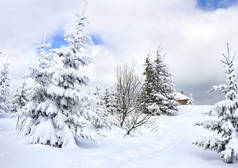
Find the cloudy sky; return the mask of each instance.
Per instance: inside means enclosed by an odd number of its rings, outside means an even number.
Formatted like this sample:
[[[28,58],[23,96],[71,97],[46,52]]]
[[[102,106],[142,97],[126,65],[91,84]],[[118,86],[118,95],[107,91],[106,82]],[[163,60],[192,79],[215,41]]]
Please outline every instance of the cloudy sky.
[[[142,73],[144,60],[148,53],[153,54],[158,46],[162,46],[163,50],[166,55],[166,61],[173,76],[177,91],[183,90],[187,94],[192,93],[196,104],[207,104],[214,103],[219,97],[215,94],[208,94],[207,92],[213,84],[217,84],[224,81],[223,68],[220,63],[221,55],[225,51],[227,42],[229,42],[231,47],[232,52],[238,51],[238,40],[237,36],[238,24],[238,6],[236,0],[89,0],[86,13],[90,23],[88,26],[88,33],[94,41],[94,45],[91,52],[95,59],[95,64],[91,66],[90,75],[92,83],[103,87],[111,85],[114,79],[114,69],[116,65],[131,64],[136,64],[138,73]],[[0,30],[0,49],[3,53],[0,59],[1,64],[7,60],[10,64],[10,70],[13,88],[15,88],[24,74],[28,72],[29,66],[33,66],[37,59],[35,45],[41,41],[44,34],[46,34],[49,41],[53,43],[53,47],[59,47],[65,44],[63,40],[63,35],[72,22],[73,15],[76,13],[81,13],[83,8],[83,1],[77,0],[0,0],[0,19],[1,23]]]

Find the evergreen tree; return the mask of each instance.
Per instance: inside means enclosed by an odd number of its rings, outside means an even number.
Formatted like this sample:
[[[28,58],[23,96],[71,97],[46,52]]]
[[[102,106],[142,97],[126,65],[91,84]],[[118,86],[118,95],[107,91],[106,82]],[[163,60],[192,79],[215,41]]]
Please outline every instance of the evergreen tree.
[[[87,120],[90,121],[93,126],[97,129],[104,128],[104,127],[108,127],[108,125],[104,119],[106,111],[106,107],[104,101],[100,92],[100,90],[97,86],[96,89],[85,94],[84,99],[84,105],[82,108],[84,109],[86,116]]]
[[[116,93],[113,93],[115,92],[111,89],[106,89],[103,97],[104,102],[106,110],[106,115],[112,115],[118,111],[119,111],[118,101],[117,98]]]
[[[26,83],[25,78],[24,78],[23,82],[20,88],[18,89],[17,90],[15,95],[14,95],[11,107],[11,111],[12,113],[16,113],[19,109],[21,109],[25,106],[28,101],[28,91]]]
[[[8,70],[8,64],[6,63],[3,68],[1,72],[0,73],[0,113],[4,113],[9,112],[10,108],[9,93],[9,88],[10,84],[9,86]]]
[[[176,113],[178,104],[175,98],[175,92],[174,85],[172,82],[172,78],[165,63],[164,62],[163,58],[160,53],[161,53],[160,47],[156,52],[156,58],[154,62],[152,63],[149,58],[149,57],[146,58],[145,69],[144,76],[145,74],[145,81],[143,86],[143,90],[140,97],[141,105],[142,110],[146,113],[150,113],[154,115],[167,114],[171,115],[172,114]]]
[[[196,125],[215,132],[218,135],[215,137],[211,137],[205,138],[201,141],[194,142],[194,144],[209,150],[215,151],[220,154],[222,159],[227,163],[235,162],[238,158],[238,113],[237,109],[238,109],[237,85],[234,64],[234,57],[230,56],[229,46],[227,43],[227,55],[223,54],[222,64],[224,64],[225,72],[226,84],[221,85],[213,87],[213,91],[218,89],[225,93],[225,99],[215,104],[213,109],[213,113],[216,118],[215,120],[207,120],[196,124]]]
[[[48,144],[54,146],[61,144],[57,141],[57,136],[54,129],[54,125],[57,125],[53,121],[55,114],[52,113],[54,107],[51,103],[51,98],[48,93],[48,87],[52,84],[52,80],[55,69],[53,62],[52,52],[47,52],[46,50],[50,45],[44,41],[42,45],[39,46],[40,53],[40,57],[38,61],[38,65],[36,67],[32,68],[29,77],[33,79],[34,83],[29,89],[29,98],[25,106],[18,110],[17,115],[18,116],[17,129],[22,130],[26,136],[27,135],[29,139],[29,143],[35,143]]]
[[[168,70],[168,68],[164,62],[163,58],[161,54],[161,50],[159,47],[156,52],[156,58],[154,62],[155,79],[154,84],[155,91],[154,98],[158,106],[158,113],[167,114],[172,114],[176,113],[178,104],[175,98],[175,92],[174,85],[172,81],[172,77]]]
[[[151,109],[149,107],[155,102],[154,97],[154,84],[155,78],[154,69],[152,64],[150,60],[150,56],[148,55],[145,61],[145,72],[142,74],[145,75],[145,79],[141,94],[139,100],[141,103],[141,108],[144,113],[154,113],[152,109],[152,112]]]
[[[32,76],[35,81],[35,85],[32,90],[32,94],[31,101],[23,109],[21,113],[29,119],[29,125],[25,123],[23,127],[27,130],[26,134],[29,135],[30,143],[38,143],[61,147],[66,147],[74,146],[80,138],[92,139],[91,132],[95,131],[95,129],[101,127],[101,119],[98,115],[97,111],[93,111],[89,103],[89,98],[86,98],[82,91],[83,87],[87,85],[88,79],[82,72],[82,68],[89,65],[91,62],[91,58],[87,56],[86,52],[88,48],[92,43],[89,37],[85,34],[86,18],[78,16],[76,16],[74,25],[71,31],[65,34],[65,40],[69,43],[66,47],[58,49],[54,49],[47,52],[43,49],[42,55],[43,55],[37,68],[33,69]]]
[[[66,128],[70,130],[72,137],[77,138],[82,137],[80,138],[92,139],[92,136],[90,134],[90,130],[92,126],[91,121],[88,119],[93,119],[92,115],[89,111],[84,109],[86,101],[83,95],[79,93],[82,86],[86,86],[88,82],[88,78],[83,74],[81,70],[84,66],[88,66],[91,62],[91,58],[87,56],[85,51],[92,43],[89,37],[85,34],[84,30],[86,23],[86,18],[82,17],[76,16],[75,24],[72,30],[66,34],[66,41],[68,42],[68,46],[64,48],[54,50],[55,54],[59,57],[63,65],[57,69],[54,75],[54,83],[55,85],[51,87],[49,93],[53,98],[53,102],[55,102],[56,107],[59,111],[57,115],[59,116],[60,120],[59,122],[64,124]]]

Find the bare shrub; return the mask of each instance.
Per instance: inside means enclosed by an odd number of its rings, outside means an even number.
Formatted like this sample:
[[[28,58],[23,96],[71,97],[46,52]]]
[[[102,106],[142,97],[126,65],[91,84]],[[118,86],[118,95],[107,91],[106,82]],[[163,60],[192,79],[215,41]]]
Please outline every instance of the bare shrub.
[[[116,107],[113,114],[117,121],[119,126],[127,131],[127,135],[131,133],[134,130],[141,126],[149,123],[151,116],[151,115],[142,113],[141,106],[140,107],[139,99],[141,95],[142,85],[139,77],[135,72],[134,66],[128,67],[130,66],[125,66],[121,67],[118,67],[116,70],[117,79],[116,83],[115,92],[115,99]]]

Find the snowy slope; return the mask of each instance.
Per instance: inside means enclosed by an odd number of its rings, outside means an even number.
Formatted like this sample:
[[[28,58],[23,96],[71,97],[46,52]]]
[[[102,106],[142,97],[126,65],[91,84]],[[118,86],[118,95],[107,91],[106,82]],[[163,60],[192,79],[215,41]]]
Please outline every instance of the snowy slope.
[[[198,127],[193,126],[195,122],[203,120],[205,116],[202,113],[206,111],[211,107],[208,106],[180,106],[178,116],[163,116],[155,119],[155,124],[157,128],[152,130],[150,129],[144,128],[133,136],[124,137],[122,130],[115,128],[108,132],[102,132],[106,137],[102,136],[98,137],[98,144],[82,143],[81,147],[72,149],[60,149],[47,146],[37,145],[27,145],[25,138],[19,135],[15,130],[15,121],[7,115],[0,115],[0,168],[85,168],[159,168],[157,167],[166,168],[183,168],[187,167],[196,168],[234,168],[238,166],[238,163],[228,165],[224,163],[216,153],[204,150],[192,145],[192,142],[203,137],[207,132]]]

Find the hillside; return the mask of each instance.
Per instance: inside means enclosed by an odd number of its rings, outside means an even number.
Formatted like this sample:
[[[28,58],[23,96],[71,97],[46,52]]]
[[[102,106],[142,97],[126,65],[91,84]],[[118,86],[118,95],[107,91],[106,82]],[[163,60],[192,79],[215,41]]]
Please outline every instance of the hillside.
[[[94,143],[82,142],[79,148],[67,149],[52,148],[52,147],[40,145],[28,145],[25,138],[17,133],[15,130],[15,120],[10,117],[10,115],[4,114],[0,116],[0,168],[7,168],[79,168],[142,168],[146,167],[153,168],[174,168],[172,167],[181,168],[189,167],[196,168],[234,168],[238,166],[238,163],[229,165],[225,164],[215,152],[205,151],[193,145],[192,142],[201,138],[207,133],[202,129],[193,126],[195,122],[202,120],[206,116],[202,113],[208,110],[211,106],[180,106],[178,116],[166,116],[156,117],[155,120],[154,129],[148,128],[144,128],[132,136],[125,137],[122,130],[115,128],[109,131],[102,131],[100,134],[104,136],[98,136],[98,143]]]

